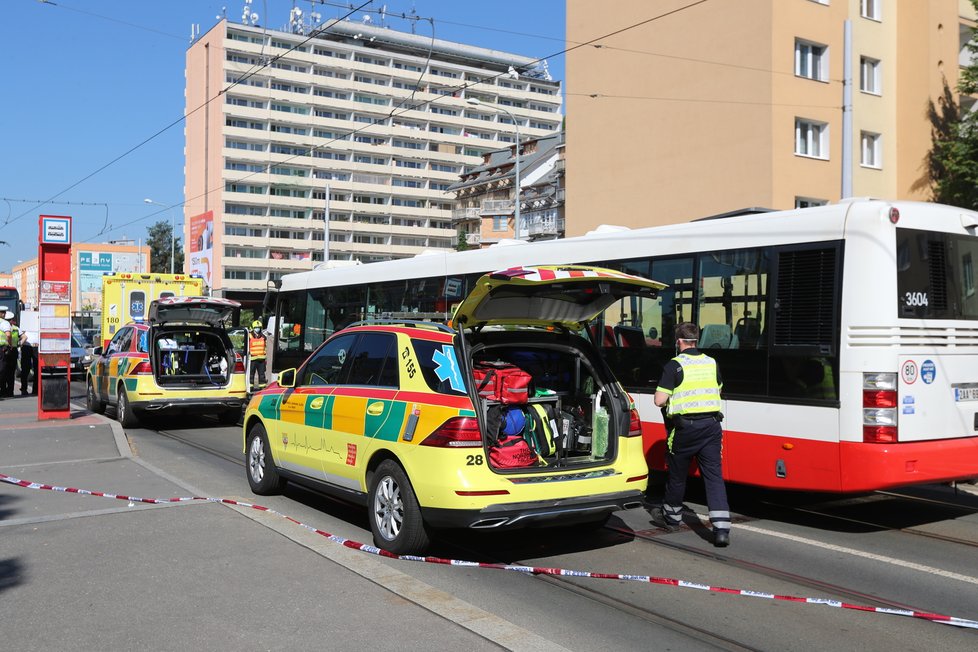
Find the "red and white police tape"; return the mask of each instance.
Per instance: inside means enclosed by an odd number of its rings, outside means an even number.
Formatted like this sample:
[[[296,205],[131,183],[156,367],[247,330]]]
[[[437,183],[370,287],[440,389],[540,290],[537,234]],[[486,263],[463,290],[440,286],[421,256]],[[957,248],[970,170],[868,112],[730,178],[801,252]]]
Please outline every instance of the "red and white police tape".
[[[19,479],[0,473],[0,482],[30,489],[45,490],[123,500],[133,503],[161,504],[196,501],[219,503],[254,509],[278,516],[343,546],[363,552],[393,559],[448,565],[514,571],[529,574],[616,580],[658,584],[752,597],[786,601],[909,617],[978,630],[978,621],[939,614],[900,609],[876,607],[852,604],[833,599],[790,596],[756,591],[711,586],[684,580],[643,575],[600,573],[567,569],[468,561],[425,556],[399,555],[365,544],[331,534],[264,506],[223,498],[201,497],[143,498],[124,495],[37,483]]]

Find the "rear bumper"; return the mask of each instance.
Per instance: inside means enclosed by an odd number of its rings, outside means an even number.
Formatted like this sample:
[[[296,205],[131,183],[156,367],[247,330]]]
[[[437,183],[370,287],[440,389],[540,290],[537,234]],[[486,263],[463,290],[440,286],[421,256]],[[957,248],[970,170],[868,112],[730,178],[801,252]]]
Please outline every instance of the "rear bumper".
[[[165,412],[169,414],[184,413],[197,413],[224,412],[243,409],[245,398],[227,397],[202,397],[200,398],[171,398],[137,401],[132,401],[130,405],[133,410],[144,413]]]
[[[917,484],[945,482],[978,478],[978,437],[889,444],[873,444],[842,442],[840,446],[841,492],[855,492]]]
[[[637,490],[630,490],[616,493],[561,499],[491,505],[478,510],[464,510],[437,508],[422,508],[424,519],[430,526],[442,528],[505,529],[543,525],[569,525],[599,520],[618,510],[635,508],[643,506],[644,492]]]

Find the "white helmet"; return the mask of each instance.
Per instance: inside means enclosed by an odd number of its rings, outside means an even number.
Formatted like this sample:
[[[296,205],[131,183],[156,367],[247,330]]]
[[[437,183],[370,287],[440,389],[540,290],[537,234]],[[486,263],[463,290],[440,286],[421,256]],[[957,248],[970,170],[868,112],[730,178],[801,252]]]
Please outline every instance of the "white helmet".
[[[9,320],[14,318],[15,317],[14,313],[9,310],[5,312],[4,317],[5,319]]]

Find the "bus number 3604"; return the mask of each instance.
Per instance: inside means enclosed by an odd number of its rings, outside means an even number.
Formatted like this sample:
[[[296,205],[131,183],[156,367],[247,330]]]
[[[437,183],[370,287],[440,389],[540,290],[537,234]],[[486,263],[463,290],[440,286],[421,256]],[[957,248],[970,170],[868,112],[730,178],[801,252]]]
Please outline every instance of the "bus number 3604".
[[[904,300],[905,301],[905,305],[914,307],[921,306],[928,306],[928,302],[927,293],[921,292],[906,292]]]

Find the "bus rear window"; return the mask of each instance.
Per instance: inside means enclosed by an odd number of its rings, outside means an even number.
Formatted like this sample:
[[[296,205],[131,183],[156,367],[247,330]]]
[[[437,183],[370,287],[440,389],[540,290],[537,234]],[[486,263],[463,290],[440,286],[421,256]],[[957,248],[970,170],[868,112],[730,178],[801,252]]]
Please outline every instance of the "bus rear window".
[[[975,262],[978,258],[978,238],[965,235],[910,229],[897,229],[897,284],[898,290],[897,305],[899,317],[929,319],[963,319],[978,320],[978,297],[976,293]]]

